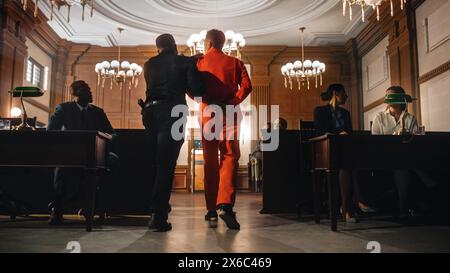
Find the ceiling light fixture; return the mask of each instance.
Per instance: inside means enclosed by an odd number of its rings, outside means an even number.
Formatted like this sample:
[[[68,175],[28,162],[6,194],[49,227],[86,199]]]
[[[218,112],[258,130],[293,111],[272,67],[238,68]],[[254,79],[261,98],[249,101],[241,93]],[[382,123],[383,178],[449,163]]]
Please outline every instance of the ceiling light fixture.
[[[390,3],[391,12],[391,16],[394,16],[394,4],[393,0],[344,0],[342,1],[343,5],[343,15],[346,16],[347,12],[347,8],[349,12],[349,17],[351,21],[353,18],[353,6],[360,6],[362,13],[362,21],[365,22],[366,18],[365,11],[366,7],[371,6],[377,13],[377,19],[379,22],[380,18],[380,7],[383,3],[388,2]],[[403,11],[404,8],[405,3],[406,5],[407,0],[400,0],[400,6]]]
[[[323,83],[323,74],[326,70],[326,66],[323,62],[317,61],[305,60],[304,47],[304,32],[306,27],[300,28],[301,34],[301,40],[302,60],[300,61],[298,60],[293,63],[289,63],[285,65],[281,68],[281,72],[285,80],[284,84],[286,88],[293,90],[293,80],[296,79],[298,84],[298,90],[301,90],[301,86],[306,84],[309,91],[310,87],[310,79],[315,77],[315,87],[318,88],[320,82],[321,87]]]
[[[231,55],[241,59],[241,51],[246,45],[246,41],[243,35],[239,33],[234,33],[236,32],[230,30],[225,32],[225,36],[226,40],[223,49],[223,51],[229,55]],[[206,38],[207,32],[205,29],[198,34],[192,34],[188,40],[187,45],[191,51],[191,55],[204,54],[206,53],[204,43]]]
[[[54,10],[55,8],[59,10],[60,10],[62,6],[67,7],[68,12],[67,21],[70,22],[70,17],[71,7],[75,5],[80,5],[82,8],[82,19],[84,22],[85,16],[85,9],[88,4],[91,8],[90,15],[92,18],[94,11],[94,0],[40,0],[47,2],[51,7],[51,11],[50,18],[52,21],[54,14]],[[20,1],[24,10],[28,9],[28,1],[30,0],[17,0]],[[34,12],[34,16],[36,17],[38,13],[38,10],[39,0],[34,0],[35,7]]]
[[[121,61],[121,52],[120,39],[119,44],[118,59],[110,62],[108,61],[104,61],[96,64],[95,71],[98,76],[98,86],[104,88],[106,80],[110,78],[111,82],[110,89],[114,88],[113,87],[113,81],[122,89],[124,84],[129,83],[129,89],[131,90],[134,85],[135,89],[139,83],[139,77],[143,71],[142,67],[135,63],[131,63],[131,65],[129,61]],[[124,30],[123,28],[118,28],[119,34],[120,36]]]

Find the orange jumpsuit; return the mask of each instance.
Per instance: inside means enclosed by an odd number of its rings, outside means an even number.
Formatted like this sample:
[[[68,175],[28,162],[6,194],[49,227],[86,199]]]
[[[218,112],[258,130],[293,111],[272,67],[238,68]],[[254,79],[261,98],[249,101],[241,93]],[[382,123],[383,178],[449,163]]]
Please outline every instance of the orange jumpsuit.
[[[205,196],[208,211],[215,211],[221,204],[234,206],[236,193],[235,186],[236,176],[239,165],[240,152],[239,141],[237,135],[239,124],[235,121],[234,125],[228,128],[224,118],[224,126],[223,131],[230,131],[235,136],[233,140],[222,139],[209,141],[202,137],[202,142],[204,155],[205,189]],[[199,59],[197,65],[201,75],[202,79],[206,86],[206,90],[201,107],[201,112],[210,104],[221,104],[237,106],[245,100],[252,90],[252,85],[247,71],[243,62],[233,57],[226,55],[220,50],[212,48],[207,52],[203,58]],[[203,129],[211,117],[203,116],[201,122]],[[220,163],[219,160],[219,149],[220,151]]]

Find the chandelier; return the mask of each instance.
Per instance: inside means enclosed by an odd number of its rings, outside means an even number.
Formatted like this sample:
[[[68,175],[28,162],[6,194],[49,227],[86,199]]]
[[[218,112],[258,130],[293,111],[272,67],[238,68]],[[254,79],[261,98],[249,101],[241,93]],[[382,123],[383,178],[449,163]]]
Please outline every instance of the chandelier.
[[[380,7],[383,3],[388,2],[390,3],[391,12],[391,16],[394,16],[394,0],[343,0],[343,15],[346,16],[347,10],[348,7],[349,11],[349,16],[351,21],[353,18],[353,6],[360,6],[362,13],[362,21],[365,22],[365,8],[369,6],[371,6],[377,13],[377,19],[379,22],[380,18]],[[403,10],[407,0],[399,0],[400,2],[401,9]]]
[[[243,35],[239,33],[234,33],[236,32],[230,30],[225,32],[225,42],[223,50],[228,55],[237,57],[237,58],[241,59],[241,51],[246,45],[246,41]],[[188,40],[187,45],[190,49],[191,55],[204,54],[205,52],[205,48],[204,43],[206,38],[207,32],[205,29],[198,34],[192,34]]]
[[[285,88],[288,88],[288,83],[290,89],[293,90],[293,82],[296,78],[298,86],[298,90],[301,90],[301,86],[306,84],[309,91],[310,87],[310,79],[313,78],[315,79],[315,87],[318,88],[319,82],[321,87],[323,83],[322,75],[326,70],[326,66],[323,62],[317,61],[305,60],[304,53],[304,35],[305,27],[300,28],[301,34],[301,39],[302,61],[297,60],[293,63],[289,63],[285,65],[281,68],[281,72],[284,77],[284,82]]]
[[[104,88],[106,80],[109,79],[111,84],[110,85],[110,89],[114,88],[113,87],[113,81],[118,85],[120,89],[128,83],[130,90],[137,87],[139,83],[139,77],[143,71],[142,67],[135,63],[131,63],[131,65],[129,61],[121,61],[121,47],[119,42],[118,60],[108,61],[104,61],[96,64],[95,71],[98,76],[98,86]],[[124,30],[123,28],[118,28],[119,34],[120,36]]]
[[[68,12],[67,21],[70,22],[70,15],[71,7],[74,5],[78,5],[82,6],[82,20],[84,21],[85,17],[85,13],[86,5],[90,5],[91,9],[90,15],[91,17],[93,16],[94,8],[94,0],[41,0],[46,2],[51,5],[51,10],[50,19],[53,20],[54,10],[56,7],[59,11],[63,6],[67,7]],[[35,6],[34,12],[34,16],[36,17],[38,12],[38,8],[39,0],[34,0]],[[20,0],[24,10],[26,10],[28,6],[28,0]]]

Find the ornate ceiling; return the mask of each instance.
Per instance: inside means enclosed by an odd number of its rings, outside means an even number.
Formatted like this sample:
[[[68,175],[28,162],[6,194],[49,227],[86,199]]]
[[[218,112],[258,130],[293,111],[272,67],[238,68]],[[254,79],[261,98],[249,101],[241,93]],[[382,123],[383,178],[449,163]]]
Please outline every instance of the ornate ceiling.
[[[299,26],[307,26],[307,37],[306,41],[308,45],[317,45],[342,44],[358,32],[362,25],[359,17],[351,21],[342,16],[341,0],[131,0],[96,0],[94,17],[81,22],[81,7],[72,8],[70,24],[67,22],[66,11],[63,7],[56,15],[53,21],[49,22],[50,26],[62,37],[75,42],[109,46],[119,44],[119,38],[116,30],[119,26],[126,29],[120,39],[120,45],[139,45],[154,44],[155,37],[162,33],[170,33],[174,34],[179,44],[184,44],[190,35],[204,29],[217,28],[225,30],[231,29],[244,35],[249,45],[281,45],[298,46],[300,42]],[[50,8],[41,3],[41,9],[48,15]]]

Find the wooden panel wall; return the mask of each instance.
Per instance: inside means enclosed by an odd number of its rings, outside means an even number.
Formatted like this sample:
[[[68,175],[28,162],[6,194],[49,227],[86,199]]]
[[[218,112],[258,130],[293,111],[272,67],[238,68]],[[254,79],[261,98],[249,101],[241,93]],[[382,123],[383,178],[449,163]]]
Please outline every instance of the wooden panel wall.
[[[450,108],[448,104],[450,97],[448,86],[450,82],[450,30],[447,25],[450,20],[450,1],[442,0],[427,1],[418,6],[415,13],[416,17],[418,61],[420,92],[420,102],[422,118],[422,123],[429,131],[450,131],[450,122],[448,118],[450,114]]]
[[[302,91],[286,89],[284,85],[284,78],[281,74],[280,68],[285,64],[301,59],[301,49],[297,47],[269,46],[251,46],[244,49],[244,61],[252,65],[252,76],[254,88],[252,96],[252,104],[257,107],[261,105],[278,105],[280,110],[280,116],[288,121],[289,128],[297,130],[300,120],[313,120],[313,111],[316,106],[321,105],[320,95],[330,83],[343,83],[347,88],[351,89],[350,82],[350,66],[345,47],[306,47],[305,52],[306,58],[319,60],[326,63],[328,68],[323,79],[323,86],[315,88],[314,80],[311,81],[311,89],[307,91],[304,87]],[[350,99],[348,107],[351,108],[352,100]]]
[[[41,22],[42,17],[34,18],[31,14],[25,13],[15,1],[0,1],[0,90],[0,117],[9,117],[11,108],[20,104],[16,100],[12,100],[8,92],[17,86],[21,86],[23,82],[23,76],[25,65],[25,60],[27,55],[26,38],[28,34],[32,32],[36,25]]]
[[[270,84],[271,104],[280,106],[280,116],[284,118],[288,121],[290,129],[298,129],[300,119],[301,120],[309,121],[313,120],[313,112],[316,107],[325,103],[320,100],[320,94],[332,83],[343,83],[349,91],[351,97],[349,75],[349,62],[344,47],[309,47],[305,49],[305,58],[310,59],[318,60],[327,64],[327,70],[323,77],[323,85],[316,88],[314,78],[310,82],[310,91],[304,85],[300,92],[295,85],[293,91],[284,87],[284,79],[280,72],[281,67],[286,63],[301,59],[301,48],[288,48],[279,55],[278,55],[270,66]],[[348,107],[351,109],[352,97],[350,98]]]
[[[414,11],[424,0],[410,0],[403,11],[400,8],[400,4],[394,1],[394,17],[391,17],[389,5],[382,5],[380,12],[381,17],[379,22],[376,19],[376,14],[372,14],[369,18],[367,25],[356,37],[348,42],[346,46],[352,72],[351,83],[354,97],[358,97],[360,101],[356,109],[352,111],[354,123],[358,121],[353,127],[363,129],[363,111],[371,111],[384,103],[382,99],[362,109],[362,99],[363,93],[361,63],[361,59],[377,45],[387,36],[389,40],[388,51],[390,62],[390,71],[391,85],[401,85],[410,94],[415,98],[419,98],[417,55],[416,32]],[[420,102],[417,101],[411,105],[409,111],[420,119]]]
[[[72,80],[84,80],[90,85],[94,96],[94,103],[105,110],[114,128],[131,129],[143,129],[140,108],[137,103],[138,99],[145,99],[145,92],[146,86],[143,74],[139,79],[139,85],[135,88],[129,89],[127,85],[123,85],[122,88],[110,80],[106,80],[104,87],[101,81],[99,85],[97,74],[94,71],[95,64],[105,60],[110,61],[118,59],[118,47],[112,47],[106,48],[97,46],[81,45],[73,45],[69,51],[69,54],[80,54],[78,58],[69,60],[65,67],[69,67],[69,72],[65,79]],[[130,62],[135,62],[142,66],[144,65],[148,58],[156,54],[156,50],[150,47],[146,48],[140,47],[125,47],[121,49],[121,60],[127,60]],[[67,88],[64,100],[66,101],[72,99]],[[66,86],[69,86],[69,81]]]

